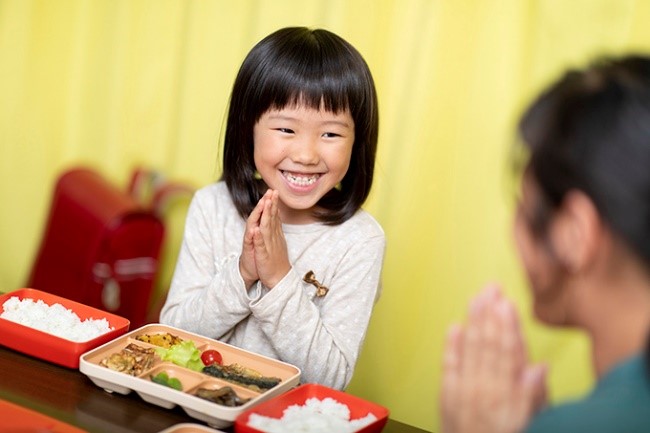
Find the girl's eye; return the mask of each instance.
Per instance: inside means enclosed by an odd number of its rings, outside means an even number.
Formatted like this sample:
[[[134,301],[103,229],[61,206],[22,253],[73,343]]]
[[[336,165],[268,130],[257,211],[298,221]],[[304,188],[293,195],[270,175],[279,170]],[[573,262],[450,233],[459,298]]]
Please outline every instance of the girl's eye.
[[[339,137],[342,135],[335,133],[331,132],[327,132],[323,134],[323,137],[328,138],[334,138]]]
[[[276,128],[276,130],[283,133],[290,134],[294,133],[294,131],[288,128]]]

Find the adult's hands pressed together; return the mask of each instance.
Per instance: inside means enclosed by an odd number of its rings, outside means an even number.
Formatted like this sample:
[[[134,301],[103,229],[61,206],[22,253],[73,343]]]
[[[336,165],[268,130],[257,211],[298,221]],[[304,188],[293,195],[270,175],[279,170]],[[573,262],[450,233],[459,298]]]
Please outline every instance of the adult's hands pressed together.
[[[521,327],[513,304],[501,295],[499,288],[490,284],[470,302],[469,316],[465,325],[454,325],[449,329],[443,360],[443,375],[440,404],[443,433],[513,433],[522,432],[532,417],[546,402],[545,367],[529,363],[525,344],[522,337]]]
[[[272,288],[289,272],[291,265],[288,258],[288,251],[278,207],[279,196],[278,191],[268,190],[260,200],[247,220],[240,260],[240,271],[245,283],[248,288],[258,280],[267,287]]]

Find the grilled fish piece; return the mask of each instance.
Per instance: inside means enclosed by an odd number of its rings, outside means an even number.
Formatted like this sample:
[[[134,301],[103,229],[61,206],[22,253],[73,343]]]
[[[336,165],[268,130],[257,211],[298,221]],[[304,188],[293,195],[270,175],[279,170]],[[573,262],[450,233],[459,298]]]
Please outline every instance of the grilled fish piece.
[[[257,371],[240,365],[235,363],[233,364],[222,366],[218,364],[213,364],[204,368],[203,373],[241,385],[245,386],[251,389],[259,392],[270,389],[280,383],[281,379],[274,377],[266,377]]]

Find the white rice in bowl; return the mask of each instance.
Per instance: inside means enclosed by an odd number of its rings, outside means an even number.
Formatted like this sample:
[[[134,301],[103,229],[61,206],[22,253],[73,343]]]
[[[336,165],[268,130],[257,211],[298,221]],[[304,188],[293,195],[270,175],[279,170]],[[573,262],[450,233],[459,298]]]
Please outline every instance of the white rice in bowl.
[[[376,421],[377,417],[370,412],[364,417],[351,420],[349,408],[345,405],[329,397],[322,400],[314,397],[306,400],[304,405],[291,405],[285,409],[281,418],[273,418],[253,413],[249,416],[248,425],[259,430],[269,433],[353,433]]]
[[[58,303],[50,306],[41,300],[24,299],[20,300],[17,296],[13,296],[3,303],[4,312],[0,316],[1,318],[75,342],[85,342],[93,339],[114,329],[105,318],[99,319],[87,319],[82,322],[77,314]]]

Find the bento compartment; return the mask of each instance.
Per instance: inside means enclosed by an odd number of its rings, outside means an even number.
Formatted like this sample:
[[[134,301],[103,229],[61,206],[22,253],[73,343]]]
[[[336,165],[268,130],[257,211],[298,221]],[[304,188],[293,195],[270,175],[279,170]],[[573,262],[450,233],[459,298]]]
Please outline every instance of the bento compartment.
[[[139,344],[146,345],[154,349],[156,353],[162,361],[170,362],[193,371],[201,371],[204,366],[201,357],[202,352],[198,349],[199,342],[193,338],[189,338],[183,331],[163,328],[162,326],[158,325],[145,330],[132,334],[131,338]]]
[[[247,388],[258,393],[264,393],[276,387],[283,382],[281,378],[274,376],[268,376],[264,375],[259,371],[234,362],[233,364],[223,365],[214,364],[203,368],[203,374],[220,379],[239,386]]]
[[[211,350],[217,351],[221,356],[222,359],[221,366],[237,365],[255,372],[254,375],[278,378],[283,381],[298,374],[299,370],[295,366],[283,363],[274,359],[266,357],[223,343],[212,340],[199,347],[202,353]]]
[[[148,324],[133,331],[129,334],[131,338],[137,339],[144,343],[152,344],[156,346],[168,348],[183,341],[190,340],[198,347],[205,343],[205,338],[200,336],[183,330],[179,328],[175,328],[170,326],[156,323]]]
[[[113,354],[122,351],[128,346],[132,344],[142,349],[153,349],[153,346],[136,340],[132,338],[132,333],[129,333],[111,341],[83,354],[81,358],[83,362],[93,364],[99,365],[101,361]],[[150,351],[155,354],[155,349]]]
[[[132,335],[132,338],[138,342],[148,344],[152,346],[168,349],[177,344],[182,343],[188,339],[183,338],[175,333],[169,332],[165,330],[152,330],[145,332],[139,332]],[[195,346],[198,343],[194,342]]]
[[[135,344],[129,337],[122,337],[103,345],[81,356],[79,366],[79,370],[88,376],[93,383],[108,392],[116,392],[122,394],[129,394],[133,389],[137,375],[154,367],[160,360],[156,355],[154,350],[144,345]]]
[[[130,376],[138,376],[151,369],[160,362],[160,358],[156,353],[155,349],[140,344],[134,343],[127,339],[124,343],[114,347],[110,350],[104,351],[93,356],[89,361],[95,363],[99,366],[117,372],[126,374]]]
[[[191,389],[187,389],[187,393],[201,399],[212,402],[221,406],[232,407],[239,407],[244,405],[261,395],[259,393],[243,387],[218,379],[203,380]]]
[[[147,402],[169,409],[174,408],[177,404],[178,400],[182,397],[184,389],[188,389],[200,383],[202,379],[201,375],[170,363],[164,362],[149,370],[144,372],[135,379],[143,381],[137,386],[136,391],[141,398]]]
[[[176,365],[172,363],[164,362],[138,376],[142,379],[147,380],[159,385],[164,386],[182,392],[189,390],[201,383],[204,379],[202,374],[198,373]]]

